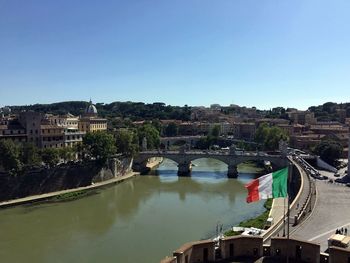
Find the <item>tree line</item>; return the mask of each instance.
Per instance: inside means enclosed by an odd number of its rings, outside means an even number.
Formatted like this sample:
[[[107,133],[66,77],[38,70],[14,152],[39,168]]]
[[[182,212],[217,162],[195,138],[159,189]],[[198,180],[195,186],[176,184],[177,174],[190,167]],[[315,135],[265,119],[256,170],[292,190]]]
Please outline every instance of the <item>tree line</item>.
[[[154,103],[148,104],[140,102],[113,102],[108,104],[101,103],[97,103],[96,107],[100,116],[112,119],[116,117],[126,118],[132,121],[142,120],[165,119],[173,119],[186,121],[190,120],[191,112],[191,108],[186,105],[184,107],[167,105],[163,103]],[[63,102],[48,104],[39,104],[20,106],[11,106],[12,111],[16,113],[26,110],[26,111],[31,110],[38,112],[56,114],[65,114],[70,113],[77,116],[83,114],[89,103],[85,101],[66,101],[68,102]]]
[[[135,155],[141,148],[142,143],[145,137],[147,141],[147,147],[150,149],[157,149],[160,144],[159,130],[150,123],[146,124],[136,129],[121,129],[115,132],[114,134],[102,131],[88,133],[83,137],[83,141],[73,147],[51,148],[40,149],[31,143],[17,143],[11,140],[0,140],[0,167],[14,175],[32,168],[42,166],[53,167],[61,163],[66,163],[73,160],[78,160],[82,161],[89,160],[94,160],[99,164],[104,165],[108,159],[118,154],[130,157]]]

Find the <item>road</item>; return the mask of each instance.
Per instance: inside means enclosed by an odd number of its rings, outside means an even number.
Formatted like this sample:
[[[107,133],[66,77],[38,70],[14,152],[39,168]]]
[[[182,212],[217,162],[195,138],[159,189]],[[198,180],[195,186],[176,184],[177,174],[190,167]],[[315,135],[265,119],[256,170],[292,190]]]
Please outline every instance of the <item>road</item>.
[[[327,239],[334,233],[337,228],[346,227],[350,230],[350,211],[349,207],[350,197],[350,188],[344,185],[327,183],[327,181],[316,181],[317,191],[317,198],[314,209],[310,217],[299,225],[291,234],[291,238],[306,240],[318,243],[321,245],[321,251],[325,251],[327,248]],[[331,176],[325,172],[321,172],[329,176]]]

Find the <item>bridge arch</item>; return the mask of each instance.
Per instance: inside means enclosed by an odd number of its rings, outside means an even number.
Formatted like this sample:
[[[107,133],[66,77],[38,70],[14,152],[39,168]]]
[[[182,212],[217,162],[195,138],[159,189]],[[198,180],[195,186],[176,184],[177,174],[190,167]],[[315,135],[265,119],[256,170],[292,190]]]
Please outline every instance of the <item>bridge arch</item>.
[[[182,152],[153,151],[148,152],[141,152],[138,157],[134,158],[134,169],[137,171],[142,171],[142,167],[146,167],[147,159],[154,157],[161,157],[169,159],[173,161],[178,164],[178,174],[184,176],[189,176],[191,172],[191,162],[200,159],[204,158],[208,158],[215,159],[224,163],[228,166],[228,177],[234,177],[234,178],[238,176],[237,166],[242,163],[249,161],[270,161],[274,169],[282,168],[287,165],[287,158],[280,155],[276,155],[258,154],[253,152],[249,153],[239,154],[234,154],[215,152],[201,152],[197,151],[187,152],[182,151]]]

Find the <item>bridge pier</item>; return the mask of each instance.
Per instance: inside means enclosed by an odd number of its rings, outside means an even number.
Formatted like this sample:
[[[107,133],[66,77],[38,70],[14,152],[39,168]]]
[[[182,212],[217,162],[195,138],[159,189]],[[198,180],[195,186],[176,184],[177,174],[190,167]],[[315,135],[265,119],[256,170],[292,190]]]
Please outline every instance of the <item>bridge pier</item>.
[[[145,174],[149,172],[151,168],[147,167],[147,161],[145,162],[138,163],[134,162],[132,166],[133,171],[138,172],[141,174]]]
[[[186,161],[186,162],[179,163],[178,166],[178,176],[189,176],[191,175],[192,165],[191,167],[191,162]]]
[[[236,178],[238,177],[238,173],[237,166],[236,164],[232,164],[228,165],[228,172],[227,176],[230,178]]]

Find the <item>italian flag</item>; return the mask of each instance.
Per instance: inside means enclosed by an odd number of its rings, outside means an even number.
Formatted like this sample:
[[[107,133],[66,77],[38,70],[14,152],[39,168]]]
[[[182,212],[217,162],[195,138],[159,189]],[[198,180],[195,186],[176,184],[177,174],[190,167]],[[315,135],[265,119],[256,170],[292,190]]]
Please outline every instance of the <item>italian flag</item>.
[[[248,190],[247,203],[258,201],[262,199],[285,197],[287,196],[287,185],[288,171],[288,167],[277,171],[260,177],[254,180],[245,186]]]

